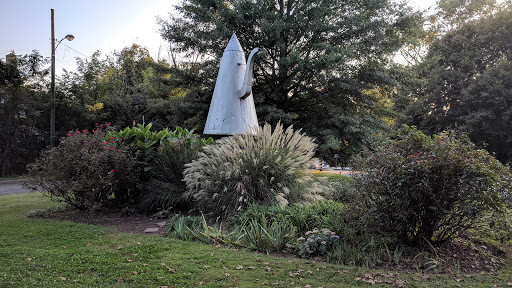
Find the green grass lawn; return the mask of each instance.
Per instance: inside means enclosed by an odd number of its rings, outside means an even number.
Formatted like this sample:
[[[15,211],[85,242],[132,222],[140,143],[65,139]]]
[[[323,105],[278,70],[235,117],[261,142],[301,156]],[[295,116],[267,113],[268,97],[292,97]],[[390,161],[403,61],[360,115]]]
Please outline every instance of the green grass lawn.
[[[30,194],[0,197],[0,287],[198,287],[264,287],[268,286],[287,287],[366,287],[375,281],[374,287],[512,287],[512,261],[508,261],[505,268],[494,275],[483,273],[468,275],[430,274],[426,276],[420,273],[401,273],[397,271],[386,271],[368,270],[363,268],[342,266],[294,258],[266,255],[249,251],[235,250],[192,242],[187,242],[155,236],[125,234],[103,227],[44,219],[27,218],[27,213],[34,209],[45,209],[59,205],[37,194]]]

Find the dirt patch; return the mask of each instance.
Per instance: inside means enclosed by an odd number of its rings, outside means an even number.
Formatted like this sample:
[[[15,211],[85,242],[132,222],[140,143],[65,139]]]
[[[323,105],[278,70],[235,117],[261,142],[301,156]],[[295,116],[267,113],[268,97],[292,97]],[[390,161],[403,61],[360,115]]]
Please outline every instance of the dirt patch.
[[[56,219],[74,222],[109,227],[121,232],[135,234],[144,234],[165,236],[165,229],[157,223],[166,222],[166,220],[153,218],[150,216],[137,214],[127,215],[126,211],[118,210],[101,210],[93,211],[71,210],[64,210],[62,211],[56,211],[51,213],[50,217]],[[153,233],[144,233],[144,231],[149,228],[159,228],[157,232]]]

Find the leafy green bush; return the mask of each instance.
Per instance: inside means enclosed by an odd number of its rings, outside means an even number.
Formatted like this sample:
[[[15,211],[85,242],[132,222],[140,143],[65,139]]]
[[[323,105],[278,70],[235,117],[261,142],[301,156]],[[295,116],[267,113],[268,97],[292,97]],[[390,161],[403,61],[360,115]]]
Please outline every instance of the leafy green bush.
[[[159,149],[168,145],[176,145],[176,143],[188,146],[193,150],[197,150],[205,145],[214,143],[212,138],[205,139],[201,138],[198,134],[194,134],[194,130],[189,130],[179,127],[178,127],[173,131],[171,131],[166,128],[159,131],[150,131],[152,124],[151,122],[147,125],[141,124],[131,127],[127,127],[123,130],[119,131],[112,131],[108,133],[107,137],[114,137],[117,141],[122,141],[128,145],[136,149],[136,154],[139,160],[144,165],[144,173],[152,169],[151,160],[155,158],[154,154],[156,154]]]
[[[243,210],[249,205],[253,203],[269,204],[276,203],[283,205],[309,199],[322,199],[317,193],[318,189],[308,176],[297,170],[307,166],[311,161],[316,146],[311,138],[290,127],[284,131],[282,124],[278,123],[272,134],[270,125],[266,124],[263,129],[257,129],[256,135],[235,135],[218,140],[216,145],[205,146],[198,159],[187,165],[183,175],[190,195],[196,201],[199,208],[206,212],[211,212],[216,215],[226,216],[231,213]],[[298,189],[301,184],[303,189]]]
[[[198,151],[202,146],[215,143],[212,138],[204,139],[193,131],[178,127],[173,131],[168,130],[167,128],[159,131],[150,131],[152,123],[147,125],[139,124],[137,126],[129,127],[117,132],[110,132],[107,137],[120,141],[134,150],[142,170],[146,172],[139,175],[138,187],[142,192],[138,206],[142,211],[151,212],[161,209],[167,209],[171,207],[188,210],[188,199],[182,196],[186,190],[185,184],[182,180],[183,176],[184,165],[197,158]]]
[[[483,214],[492,211],[499,213],[510,199],[511,184],[512,180],[510,170],[483,150],[476,149],[475,145],[466,137],[457,138],[455,133],[443,133],[429,137],[412,127],[405,126],[398,131],[397,141],[390,141],[375,151],[364,154],[354,169],[362,172],[358,178],[358,187],[365,205],[360,208],[361,216],[366,216],[363,220],[381,232],[389,233],[408,243],[419,244],[424,240],[438,242],[447,240],[474,226]]]
[[[78,131],[61,139],[59,146],[43,152],[41,157],[35,162],[28,166],[29,173],[28,178],[24,185],[29,188],[36,190],[43,190],[51,197],[59,201],[65,202],[76,208],[83,209],[130,205],[138,199],[138,191],[135,186],[137,179],[136,161],[129,150],[112,138],[105,139],[105,132],[103,128],[90,132],[86,130]]]

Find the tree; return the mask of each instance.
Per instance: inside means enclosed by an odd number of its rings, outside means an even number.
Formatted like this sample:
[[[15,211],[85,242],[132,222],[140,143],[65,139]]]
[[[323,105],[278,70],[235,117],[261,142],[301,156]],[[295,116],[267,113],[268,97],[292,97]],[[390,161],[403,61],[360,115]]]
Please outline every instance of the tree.
[[[36,50],[30,55],[17,55],[13,52],[7,56],[7,62],[0,61],[0,124],[0,164],[0,176],[20,174],[25,171],[25,166],[37,157],[38,152],[45,144],[45,131],[49,130],[49,120],[41,119],[41,115],[48,106],[49,98],[44,90],[45,85],[44,78],[48,71],[42,67],[47,61]]]
[[[230,0],[189,0],[176,7],[180,15],[172,16],[168,21],[160,20],[162,36],[170,42],[172,51],[186,55],[197,53],[205,57],[198,68],[188,70],[197,73],[193,83],[199,88],[192,88],[185,98],[191,103],[199,102],[200,106],[196,120],[205,120],[209,101],[213,90],[216,67],[231,35],[234,30],[242,46],[248,50],[258,46],[261,50],[257,57],[255,75],[256,81],[254,93],[259,122],[294,124],[304,129],[308,134],[317,138],[321,153],[325,156],[340,152],[348,157],[363,146],[372,142],[375,135],[386,126],[381,118],[389,112],[380,103],[376,93],[368,93],[376,88],[392,85],[394,80],[388,72],[389,57],[403,45],[405,39],[419,23],[420,17],[408,8],[385,0],[374,1],[296,0]],[[204,121],[195,121],[197,128],[202,128]]]
[[[512,9],[509,8],[494,15],[465,24],[434,42],[431,47],[424,63],[419,66],[422,83],[415,92],[416,102],[413,107],[409,123],[416,125],[428,133],[455,128],[468,132],[473,141],[481,145],[485,142],[489,143],[490,150],[499,154],[500,160],[507,161],[512,160],[504,150],[512,150],[508,148],[499,148],[504,140],[500,136],[499,128],[507,125],[506,112],[502,111],[510,108],[510,95],[503,80],[504,75],[498,71],[507,67],[512,51],[512,40],[510,33],[512,26]],[[482,134],[482,127],[497,127]],[[483,114],[496,115],[489,118]],[[493,74],[498,78],[492,78],[488,76]],[[498,105],[492,104],[496,101],[501,101]],[[498,120],[499,116],[505,117]]]

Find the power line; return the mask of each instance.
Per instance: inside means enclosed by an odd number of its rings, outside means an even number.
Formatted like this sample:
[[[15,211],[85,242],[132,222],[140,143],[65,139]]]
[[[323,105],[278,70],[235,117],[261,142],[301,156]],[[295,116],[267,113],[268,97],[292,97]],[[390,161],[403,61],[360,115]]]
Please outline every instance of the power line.
[[[92,59],[91,57],[84,54],[80,52],[65,44],[63,44],[64,46],[72,50],[78,54],[79,54],[87,58]]]

